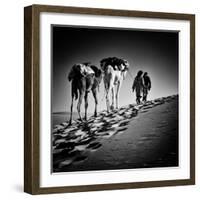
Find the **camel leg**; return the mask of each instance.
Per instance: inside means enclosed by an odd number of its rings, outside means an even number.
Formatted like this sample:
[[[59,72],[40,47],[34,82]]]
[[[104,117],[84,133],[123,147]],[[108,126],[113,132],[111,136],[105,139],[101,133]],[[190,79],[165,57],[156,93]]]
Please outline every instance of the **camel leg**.
[[[118,103],[119,99],[119,93],[121,85],[121,83],[120,81],[117,85],[116,96],[115,95],[116,101],[116,109],[120,108],[119,107],[119,101]]]
[[[82,92],[80,92],[79,99],[77,105],[77,109],[80,120],[82,121],[82,119],[80,111],[81,106],[84,95],[84,93]]]
[[[70,116],[69,125],[71,125],[72,124],[72,120],[73,110],[74,96],[72,96],[71,107],[71,111]]]
[[[108,82],[107,84],[105,78],[104,80],[105,90],[106,96],[106,100],[107,112],[111,111],[110,110],[109,96],[109,87]]]
[[[111,110],[115,109],[114,108],[115,94],[115,87],[112,87],[111,92],[112,90],[112,99]]]
[[[110,106],[109,97],[109,90],[107,88],[106,93],[106,98],[107,112],[111,111],[110,110]]]
[[[84,100],[85,98],[85,120],[87,120],[87,115],[88,101],[88,92],[86,92],[85,95]]]
[[[97,89],[96,89],[92,90],[92,91],[95,102],[95,107],[94,116],[97,117],[97,108],[98,102],[97,93]]]

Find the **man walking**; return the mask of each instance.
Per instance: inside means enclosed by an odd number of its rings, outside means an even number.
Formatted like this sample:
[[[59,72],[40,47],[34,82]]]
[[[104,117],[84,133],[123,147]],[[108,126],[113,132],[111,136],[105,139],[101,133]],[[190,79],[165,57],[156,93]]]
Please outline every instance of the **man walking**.
[[[149,77],[147,72],[145,72],[143,76],[143,80],[144,84],[143,89],[143,101],[146,102],[147,100],[148,91],[150,91],[151,87],[151,81],[150,77]]]
[[[133,92],[136,91],[136,103],[139,104],[141,103],[140,99],[141,99],[142,96],[141,96],[143,89],[143,82],[142,77],[143,71],[139,70],[141,71],[138,71],[137,76],[136,76],[134,81],[133,84],[132,88]]]

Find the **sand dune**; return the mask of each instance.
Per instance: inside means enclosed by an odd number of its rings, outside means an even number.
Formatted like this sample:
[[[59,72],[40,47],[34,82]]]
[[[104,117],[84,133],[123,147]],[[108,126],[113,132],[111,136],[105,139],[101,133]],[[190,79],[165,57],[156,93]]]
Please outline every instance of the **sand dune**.
[[[91,116],[87,122],[74,121],[70,127],[66,121],[54,127],[52,138],[53,150],[53,171],[56,172],[90,170],[123,169],[134,168],[156,167],[178,166],[178,95],[172,95],[174,96],[165,97],[153,100],[141,105],[135,105],[131,104],[120,108],[109,113],[105,111],[100,112],[96,118],[92,117]]]

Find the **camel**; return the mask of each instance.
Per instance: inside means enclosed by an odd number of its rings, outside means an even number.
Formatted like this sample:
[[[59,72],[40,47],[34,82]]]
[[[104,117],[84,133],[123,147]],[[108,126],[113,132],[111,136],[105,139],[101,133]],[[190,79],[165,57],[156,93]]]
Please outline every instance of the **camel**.
[[[101,68],[104,73],[104,83],[106,95],[106,100],[107,112],[109,112],[115,108],[118,109],[119,105],[119,94],[122,83],[126,76],[126,73],[129,67],[129,63],[126,60],[117,58],[115,57],[108,57],[110,58],[106,58],[100,61]],[[110,107],[109,97],[109,93],[112,92],[112,103]]]
[[[69,124],[70,126],[72,122],[73,108],[74,100],[78,99],[77,108],[79,119],[83,122],[80,111],[82,102],[84,97],[85,103],[85,120],[87,120],[88,97],[88,94],[91,90],[95,101],[95,107],[94,116],[97,116],[97,107],[98,103],[97,94],[101,80],[102,80],[102,70],[97,67],[93,65],[90,65],[90,63],[82,63],[78,64],[74,64],[72,68],[68,75],[68,80],[71,81],[71,95],[72,99],[71,104],[71,110]]]

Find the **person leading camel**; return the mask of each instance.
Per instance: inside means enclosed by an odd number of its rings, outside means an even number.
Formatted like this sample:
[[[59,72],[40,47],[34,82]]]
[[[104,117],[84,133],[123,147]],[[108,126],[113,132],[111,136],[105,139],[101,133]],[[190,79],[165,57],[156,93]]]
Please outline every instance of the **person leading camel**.
[[[138,71],[137,75],[134,80],[132,88],[133,93],[135,90],[136,92],[136,103],[139,104],[141,103],[140,99],[141,99],[142,96],[141,96],[143,89],[144,86],[143,83],[142,77],[143,71],[139,70],[141,71]]]

